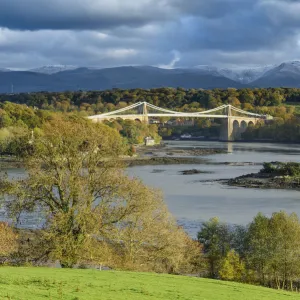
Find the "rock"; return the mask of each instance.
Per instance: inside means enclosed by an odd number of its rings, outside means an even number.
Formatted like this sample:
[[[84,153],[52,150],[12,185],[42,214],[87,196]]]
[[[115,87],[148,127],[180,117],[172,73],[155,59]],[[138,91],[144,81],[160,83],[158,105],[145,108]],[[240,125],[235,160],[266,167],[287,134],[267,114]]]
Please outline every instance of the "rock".
[[[196,169],[190,169],[192,170],[187,170],[179,172],[183,175],[190,175],[199,174],[210,173],[210,172],[198,170]]]

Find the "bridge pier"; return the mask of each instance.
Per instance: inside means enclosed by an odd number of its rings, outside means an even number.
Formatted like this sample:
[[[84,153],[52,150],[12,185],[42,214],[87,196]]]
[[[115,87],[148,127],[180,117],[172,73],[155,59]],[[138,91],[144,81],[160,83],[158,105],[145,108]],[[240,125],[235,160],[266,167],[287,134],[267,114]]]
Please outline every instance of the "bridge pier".
[[[261,121],[260,119],[254,118],[245,118],[241,117],[229,116],[228,118],[222,119],[221,131],[220,132],[219,140],[222,141],[232,142],[233,141],[240,140],[241,138],[242,133],[244,133],[250,125],[254,125]]]
[[[140,118],[143,123],[149,124],[148,111],[147,107],[147,103],[145,101],[138,109],[138,111],[141,116]]]
[[[219,140],[222,141],[234,141],[233,130],[233,122],[230,117],[227,118],[222,120],[221,130]]]

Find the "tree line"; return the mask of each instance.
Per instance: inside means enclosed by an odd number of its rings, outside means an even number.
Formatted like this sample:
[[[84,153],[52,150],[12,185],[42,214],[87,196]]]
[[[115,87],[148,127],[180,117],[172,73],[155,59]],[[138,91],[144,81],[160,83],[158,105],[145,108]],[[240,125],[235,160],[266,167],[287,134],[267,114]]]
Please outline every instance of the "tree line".
[[[248,88],[242,89],[233,89],[235,88],[206,90],[201,89],[165,88],[157,88],[155,89],[137,89],[125,90],[117,89],[102,91],[98,91],[56,92],[23,93],[19,94],[0,94],[0,102],[7,101],[20,104],[24,104],[42,109],[66,112],[73,111],[80,111],[89,115],[111,111],[141,101],[146,101],[157,106],[164,107],[171,109],[178,109],[182,111],[197,111],[208,108],[214,108],[225,103],[248,110],[255,110],[259,107],[266,107],[279,106],[286,103],[300,103],[300,89],[294,88],[260,88],[252,89]]]
[[[107,91],[73,92],[50,93],[46,92],[25,94],[8,95],[0,94],[0,128],[17,127],[39,128],[43,122],[49,120],[54,113],[61,114],[73,114],[80,117],[107,112],[122,108],[139,101],[146,101],[158,106],[185,112],[194,112],[216,107],[223,104],[230,104],[255,113],[272,115],[275,119],[266,125],[259,123],[255,126],[248,129],[241,137],[247,140],[271,140],[283,142],[300,142],[299,116],[296,107],[300,100],[300,89],[292,88],[246,89],[229,89],[199,90],[193,89],[187,90],[180,88],[159,88],[147,90],[142,89],[124,90],[115,89]],[[128,121],[124,122],[117,121],[113,124],[107,123],[109,126],[113,127],[132,143],[140,143],[146,136],[151,135],[159,142],[159,136],[168,137],[194,131],[196,135],[213,136],[218,136],[220,125],[217,120],[196,120],[194,128],[170,128],[160,127],[158,136],[156,126],[145,127],[144,125]],[[7,130],[0,136],[8,135]]]
[[[23,153],[22,148],[33,135],[38,135],[40,134],[45,123],[59,119],[80,120],[85,118],[80,112],[70,112],[66,113],[49,111],[50,110],[39,109],[23,104],[18,104],[9,102],[5,102],[0,104],[0,155],[6,154],[13,155],[19,155]],[[149,136],[153,137],[158,144],[161,139],[158,133],[158,127],[154,124],[146,124],[129,120],[119,120],[114,122],[105,122],[109,127],[114,129],[119,132],[124,139],[126,145],[123,146],[128,148],[128,154],[133,154],[134,150],[133,145],[144,143],[144,139]]]
[[[294,291],[299,291],[300,285],[300,243],[299,239],[300,231],[300,222],[298,216],[294,213],[290,215],[284,212],[274,213],[269,217],[259,213],[248,226],[232,226],[220,222],[216,217],[204,223],[201,230],[198,234],[198,240],[203,245],[204,257],[208,265],[207,274],[209,277],[242,282],[253,284],[259,284],[263,286]]]

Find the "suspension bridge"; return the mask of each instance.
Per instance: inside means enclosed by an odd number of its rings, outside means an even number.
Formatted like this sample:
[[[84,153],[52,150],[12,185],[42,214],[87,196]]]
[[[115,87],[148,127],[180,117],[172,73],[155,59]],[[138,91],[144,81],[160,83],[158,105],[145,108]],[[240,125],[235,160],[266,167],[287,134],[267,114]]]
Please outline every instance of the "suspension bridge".
[[[231,105],[223,105],[213,109],[197,112],[178,112],[156,106],[147,102],[139,102],[111,112],[87,117],[94,122],[113,121],[117,119],[130,120],[134,120],[146,123],[149,123],[149,120],[153,118],[160,118],[164,117],[173,118],[199,118],[222,119],[222,123],[220,135],[220,141],[232,141],[240,139],[242,133],[246,131],[247,127],[262,122],[268,118],[267,116],[253,113],[242,110]]]

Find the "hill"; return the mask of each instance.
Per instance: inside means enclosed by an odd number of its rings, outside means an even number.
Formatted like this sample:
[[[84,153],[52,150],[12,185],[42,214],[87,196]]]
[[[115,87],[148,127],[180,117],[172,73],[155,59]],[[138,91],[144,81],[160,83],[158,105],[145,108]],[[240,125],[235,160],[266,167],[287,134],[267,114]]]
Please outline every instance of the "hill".
[[[11,84],[14,84],[14,93],[45,91],[64,91],[68,90],[72,91],[81,90],[103,90],[115,88],[127,89],[136,88],[150,88],[167,87],[200,88],[209,89],[213,88],[242,87],[243,85],[221,75],[199,72],[192,70],[180,69],[168,70],[152,67],[135,67],[130,66],[126,67],[122,67],[99,69],[79,68],[71,70],[66,70],[50,74],[28,71],[22,71],[0,72],[0,93],[11,93]]]
[[[267,72],[260,78],[251,83],[253,86],[266,87],[300,87],[300,62],[296,61],[292,62],[286,63],[283,63],[276,67],[275,67]]]
[[[121,300],[125,299],[132,300],[172,300],[176,299],[181,300],[205,300],[283,300],[288,299],[290,300],[299,299],[299,294],[295,294],[259,287],[234,283],[217,281],[205,279],[179,276],[161,275],[146,273],[115,272],[109,271],[85,270],[52,269],[48,268],[18,268],[4,267],[0,269],[0,299],[20,300],[59,299],[73,300],[77,299],[102,300]]]
[[[15,71],[7,69],[0,69],[0,93],[11,93],[13,84],[14,93],[47,91],[52,92],[87,90],[107,90],[115,88],[124,89],[133,89],[140,88],[147,89],[165,87],[192,89],[236,88],[273,87],[300,87],[300,61],[284,62],[280,65],[264,66],[253,68],[238,68],[224,69],[212,66],[199,66],[191,68],[164,69],[151,66],[125,66],[109,68],[92,68],[56,65],[52,66],[46,66],[25,71]]]

